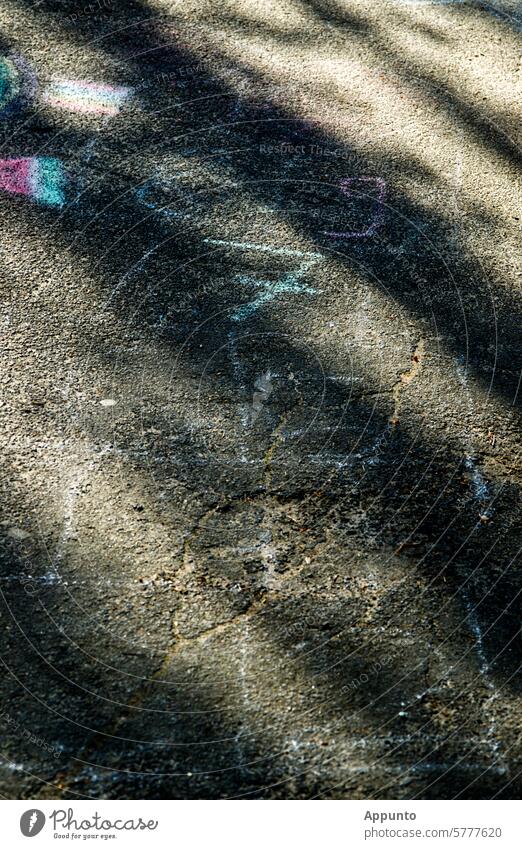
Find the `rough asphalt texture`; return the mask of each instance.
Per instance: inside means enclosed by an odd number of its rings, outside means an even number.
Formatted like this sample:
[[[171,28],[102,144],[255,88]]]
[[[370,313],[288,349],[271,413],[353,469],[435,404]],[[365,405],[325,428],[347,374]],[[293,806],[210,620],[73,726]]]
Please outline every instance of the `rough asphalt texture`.
[[[1,793],[9,798],[516,798],[521,789],[520,485],[518,385],[520,373],[520,93],[522,10],[517,2],[401,2],[397,0],[181,0],[175,2],[3,0],[1,48],[19,92],[3,84],[0,214],[2,356],[2,518],[0,527],[2,636]],[[105,99],[70,86],[62,99],[48,95],[67,79],[128,88]],[[7,160],[40,157],[29,177]]]

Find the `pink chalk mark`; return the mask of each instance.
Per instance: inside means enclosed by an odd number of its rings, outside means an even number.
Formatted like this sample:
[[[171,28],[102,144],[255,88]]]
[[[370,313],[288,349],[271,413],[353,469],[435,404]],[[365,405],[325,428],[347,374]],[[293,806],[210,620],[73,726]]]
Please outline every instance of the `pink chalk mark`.
[[[0,189],[15,194],[21,194],[27,196],[31,195],[32,188],[31,185],[31,158],[20,158],[18,159],[6,159],[0,160]]]
[[[109,84],[92,82],[83,80],[53,80],[54,85],[59,86],[75,88],[82,90],[86,89],[91,90],[99,96],[108,95],[123,99],[129,92],[128,88],[124,87],[113,86]]]
[[[57,108],[62,108],[82,114],[90,114],[115,116],[119,110],[118,106],[92,102],[87,100],[80,101],[65,96],[53,95],[46,95],[45,99],[48,104]]]
[[[375,184],[378,188],[378,194],[376,199],[364,192],[356,192],[356,194],[366,197],[372,197],[376,202],[376,208],[373,221],[369,227],[363,231],[331,232],[323,230],[323,234],[338,238],[361,238],[373,236],[378,228],[383,224],[383,205],[386,189],[386,185],[384,179],[377,177],[349,177],[341,180],[340,185],[341,190],[347,197],[354,192],[350,187],[355,182]]]
[[[122,104],[129,95],[130,90],[124,87],[81,80],[62,80],[54,79],[43,95],[43,99],[51,106],[85,114],[105,115],[116,116]]]

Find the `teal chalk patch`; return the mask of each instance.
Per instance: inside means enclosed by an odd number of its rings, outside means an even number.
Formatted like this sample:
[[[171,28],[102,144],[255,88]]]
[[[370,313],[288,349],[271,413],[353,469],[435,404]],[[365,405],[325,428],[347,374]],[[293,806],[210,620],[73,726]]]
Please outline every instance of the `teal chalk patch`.
[[[240,307],[231,314],[232,321],[241,321],[255,313],[259,307],[275,299],[278,295],[287,294],[306,294],[313,295],[318,292],[315,288],[301,283],[300,279],[314,263],[310,261],[305,263],[295,272],[289,272],[277,281],[258,280],[248,275],[240,275],[237,280],[244,285],[251,285],[264,288],[263,292],[254,300]]]
[[[11,61],[5,58],[0,58],[0,111],[6,109],[19,94],[19,83],[18,79],[19,75],[17,69]]]
[[[47,157],[43,157],[34,159],[31,176],[32,192],[34,199],[41,203],[52,206],[62,206],[65,202],[65,195],[64,191],[65,183],[64,173],[62,163],[58,159]]]

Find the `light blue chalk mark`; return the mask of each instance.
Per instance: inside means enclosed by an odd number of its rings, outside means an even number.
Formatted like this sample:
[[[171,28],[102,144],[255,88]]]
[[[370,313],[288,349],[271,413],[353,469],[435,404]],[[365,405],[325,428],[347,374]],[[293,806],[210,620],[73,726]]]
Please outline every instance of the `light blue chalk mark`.
[[[104,84],[97,84],[79,81],[55,80],[51,82],[51,87],[53,96],[62,94],[68,97],[71,96],[80,99],[90,98],[94,101],[102,101],[116,106],[129,96],[129,89],[122,87],[115,87]]]
[[[183,214],[171,209],[167,206],[161,206],[158,204],[146,199],[146,194],[154,188],[151,184],[151,181],[147,181],[140,188],[136,190],[136,195],[141,203],[148,208],[153,210],[164,216],[178,218],[183,217]]]
[[[302,264],[297,271],[287,273],[277,281],[259,280],[248,275],[240,275],[236,278],[241,284],[259,287],[263,287],[264,291],[254,300],[238,308],[231,316],[232,321],[240,321],[249,317],[263,305],[275,299],[279,294],[308,294],[313,295],[317,293],[317,289],[303,284],[300,279],[317,260],[313,259]]]
[[[295,249],[283,248],[247,242],[233,241],[217,239],[207,239],[203,241],[208,244],[219,246],[232,247],[242,250],[252,250],[271,254],[279,256],[300,257],[305,257],[313,259],[325,259],[321,253],[300,251]]]
[[[146,264],[150,255],[152,255],[162,243],[158,242],[154,246],[147,250],[138,262],[134,266],[130,268],[113,289],[103,308],[106,308],[116,296],[122,288],[138,274],[142,271]]]
[[[31,186],[34,198],[38,201],[45,204],[55,206],[62,206],[65,201],[63,187],[64,183],[63,168],[61,162],[55,158],[45,157],[39,158],[35,157],[31,164],[30,177]]]
[[[0,109],[3,109],[11,104],[12,100],[19,94],[19,87],[16,76],[16,70],[12,62],[5,58],[0,58]]]
[[[500,3],[494,0],[494,3],[480,2],[479,6],[487,11],[494,17],[512,26],[516,31],[522,31],[522,18],[519,16],[522,15],[522,3],[518,2],[514,4]]]

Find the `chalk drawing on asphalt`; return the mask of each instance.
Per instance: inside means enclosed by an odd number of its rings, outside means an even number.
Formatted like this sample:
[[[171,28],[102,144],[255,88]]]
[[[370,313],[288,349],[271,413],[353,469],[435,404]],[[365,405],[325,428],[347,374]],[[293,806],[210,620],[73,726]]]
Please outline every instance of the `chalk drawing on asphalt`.
[[[21,157],[23,158],[5,159],[0,160],[0,190],[13,194],[23,195],[41,204],[52,206],[62,206],[65,200],[64,193],[65,177],[62,163],[58,159],[51,157]]]
[[[132,89],[128,87],[94,82],[87,80],[74,80],[53,78],[42,90],[41,100],[49,106],[83,114],[114,117],[131,95]],[[17,53],[0,57],[0,116],[16,111],[20,106],[36,97],[38,86],[36,74],[30,63]]]
[[[59,108],[78,113],[84,114],[103,115],[112,117],[116,116],[130,95],[130,89],[122,86],[115,86],[103,83],[97,83],[85,80],[53,79],[42,93],[42,101],[55,108]]]
[[[5,116],[15,111],[34,96],[37,86],[36,77],[30,65],[20,56],[16,54],[0,57],[0,116]]]
[[[208,244],[236,249],[242,251],[251,251],[269,254],[273,256],[294,258],[298,257],[303,259],[297,269],[284,274],[277,280],[259,279],[249,274],[237,274],[235,280],[242,285],[263,289],[252,301],[242,305],[232,312],[231,319],[235,322],[241,321],[251,316],[263,305],[270,302],[280,295],[287,294],[305,294],[312,295],[317,294],[318,290],[302,282],[302,279],[310,269],[320,261],[324,259],[323,255],[317,252],[309,252],[293,249],[248,242],[232,241],[208,238],[203,241]]]
[[[267,253],[278,256],[299,257],[307,258],[324,259],[324,255],[318,252],[312,252],[255,243],[229,240],[205,238],[204,242],[212,245],[235,248],[241,250],[246,250],[258,251],[263,253]]]
[[[278,295],[287,294],[308,294],[312,295],[318,293],[315,288],[302,284],[301,279],[317,260],[310,260],[301,264],[297,270],[286,273],[277,280],[256,279],[250,275],[239,274],[236,279],[241,285],[248,285],[262,288],[262,292],[253,300],[234,311],[231,316],[233,321],[241,321],[255,313],[261,306],[275,299]]]

